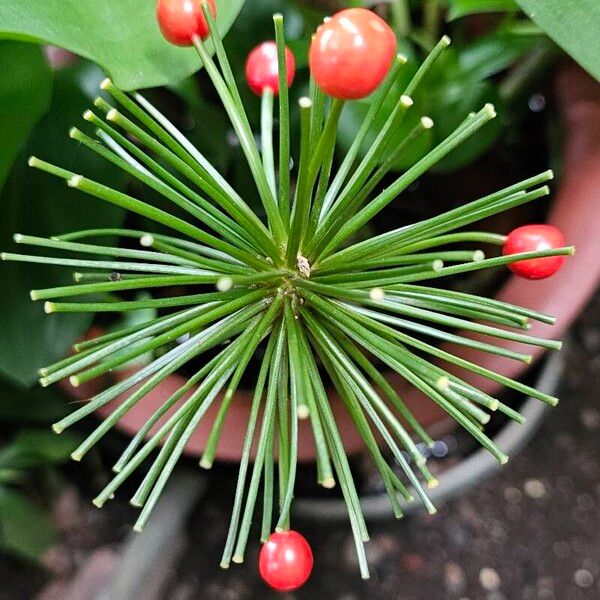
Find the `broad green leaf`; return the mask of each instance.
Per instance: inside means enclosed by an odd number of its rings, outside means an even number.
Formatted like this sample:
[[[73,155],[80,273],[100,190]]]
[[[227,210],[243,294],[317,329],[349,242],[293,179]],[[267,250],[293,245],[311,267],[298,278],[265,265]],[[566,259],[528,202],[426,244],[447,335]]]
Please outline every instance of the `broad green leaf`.
[[[30,0],[0,0],[0,36],[28,41],[53,44],[65,48],[98,64],[112,77],[116,84],[124,89],[151,87],[172,83],[198,70],[202,65],[194,49],[174,47],[161,36],[156,18],[156,0]],[[231,26],[245,0],[216,0],[218,14],[217,21],[220,33],[224,35]]]
[[[0,551],[10,553],[32,561],[37,561],[43,553],[55,541],[55,535],[50,517],[47,513],[34,504],[24,495],[20,492],[0,485]]]
[[[102,76],[99,68],[86,64],[56,72],[52,109],[35,128],[24,151],[17,160],[0,196],[4,215],[0,222],[0,249],[26,253],[36,251],[12,244],[12,233],[26,233],[47,236],[90,227],[115,227],[122,223],[124,211],[68,188],[64,181],[27,167],[26,160],[29,153],[84,174],[120,189],[124,183],[123,174],[101,158],[74,143],[66,134],[73,123],[82,124],[81,114],[91,104],[87,94],[96,90]],[[29,297],[29,289],[55,286],[72,282],[71,273],[64,268],[16,263],[0,263],[0,278],[2,282],[0,301],[0,371],[6,379],[22,387],[29,387],[37,381],[37,369],[64,357],[73,341],[85,332],[91,321],[91,315],[44,315],[42,303],[33,303]]]
[[[52,74],[39,47],[24,43],[11,41],[0,41],[0,129],[1,141],[0,164],[0,189],[1,189],[17,154],[33,127],[49,107],[52,90]]]
[[[511,12],[520,10],[514,0],[448,0],[449,8],[447,19],[449,21],[472,14],[496,12]]]
[[[525,13],[553,40],[596,79],[600,80],[600,45],[598,41],[600,33],[600,2],[596,0],[575,0],[568,2],[561,0],[516,0]]]

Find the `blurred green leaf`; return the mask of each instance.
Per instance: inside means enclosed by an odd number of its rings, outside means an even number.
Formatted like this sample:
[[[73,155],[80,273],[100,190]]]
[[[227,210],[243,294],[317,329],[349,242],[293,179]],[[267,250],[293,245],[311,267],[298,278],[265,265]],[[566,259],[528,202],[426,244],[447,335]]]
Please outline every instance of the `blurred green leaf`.
[[[0,0],[0,35],[9,38],[52,44],[65,48],[98,64],[112,77],[117,85],[125,89],[152,87],[174,82],[196,71],[202,66],[195,50],[176,47],[167,42],[160,33],[156,18],[156,2],[135,0],[21,0]],[[245,0],[216,0],[218,16],[217,21],[219,30],[222,35],[229,31]]]
[[[0,378],[0,421],[24,423],[32,423],[49,424],[58,420],[68,412],[67,403],[57,388],[43,388],[36,386],[27,390],[19,389]]]
[[[47,236],[90,227],[113,227],[121,225],[124,215],[121,209],[77,192],[67,187],[64,181],[26,167],[27,154],[34,154],[108,184],[118,189],[123,187],[125,180],[124,174],[93,153],[73,143],[67,136],[69,126],[78,120],[90,101],[88,96],[96,90],[103,73],[97,68],[85,62],[81,65],[57,72],[51,110],[37,125],[23,153],[16,162],[0,196],[4,211],[0,226],[0,248],[24,252],[23,247],[12,247],[11,237],[15,232]],[[0,276],[4,290],[0,297],[0,372],[10,381],[22,387],[30,387],[37,380],[37,369],[64,357],[73,341],[89,327],[93,316],[87,314],[65,315],[45,315],[41,303],[33,303],[29,297],[29,289],[55,286],[72,282],[70,272],[63,268],[15,263],[0,263]]]
[[[566,2],[562,0],[516,0],[525,13],[553,40],[584,68],[598,80],[600,80],[600,46],[598,39],[600,32],[600,2],[596,0],[577,0],[577,2]]]
[[[50,517],[47,513],[34,504],[24,495],[20,492],[0,485],[0,551],[8,552],[33,561],[39,560],[44,551],[55,541],[55,535]]]
[[[24,470],[56,465],[69,461],[70,455],[81,441],[78,436],[70,434],[58,435],[49,429],[47,430],[24,430],[18,433],[13,441],[0,450],[0,469]]]
[[[448,0],[449,10],[447,16],[447,20],[449,21],[472,14],[496,12],[510,12],[520,10],[514,0]]]
[[[1,143],[0,162],[0,190],[3,185],[15,158],[33,127],[49,107],[52,91],[52,74],[39,47],[24,43],[9,41],[0,41],[0,120]]]

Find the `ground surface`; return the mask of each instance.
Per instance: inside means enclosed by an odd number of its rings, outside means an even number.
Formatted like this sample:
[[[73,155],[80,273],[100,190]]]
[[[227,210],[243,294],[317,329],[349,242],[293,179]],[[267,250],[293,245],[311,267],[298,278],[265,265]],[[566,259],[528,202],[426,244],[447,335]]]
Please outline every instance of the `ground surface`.
[[[560,391],[561,405],[551,413],[531,443],[500,474],[440,508],[436,516],[413,516],[399,522],[372,525],[368,551],[373,579],[365,583],[359,579],[352,539],[347,525],[318,526],[308,523],[296,524],[309,537],[316,559],[314,574],[308,585],[293,597],[300,599],[355,600],[584,600],[600,597],[600,302],[599,294],[575,328],[566,356],[567,364]],[[166,575],[166,582],[155,598],[167,600],[249,600],[274,598],[256,578],[256,545],[252,546],[245,565],[223,572],[217,566],[227,526],[230,496],[223,491],[232,485],[229,471],[222,471],[188,521],[182,554]],[[92,511],[81,500],[82,491],[63,498],[62,519],[72,520],[75,513],[79,514],[75,528],[72,522],[64,526],[70,540],[66,549],[48,558],[54,577],[41,570],[0,558],[0,600],[55,599],[92,600],[84,591],[68,596],[61,587],[81,569],[92,552],[117,552],[133,516],[124,503],[113,502],[108,510]]]

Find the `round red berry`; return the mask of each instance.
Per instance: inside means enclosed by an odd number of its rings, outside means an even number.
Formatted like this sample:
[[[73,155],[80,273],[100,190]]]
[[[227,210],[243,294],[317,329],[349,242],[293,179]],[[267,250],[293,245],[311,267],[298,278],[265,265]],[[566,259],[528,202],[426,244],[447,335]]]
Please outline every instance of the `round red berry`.
[[[565,240],[561,231],[555,226],[544,224],[522,226],[514,230],[509,234],[503,247],[503,255],[507,256],[519,253],[555,249],[565,246]],[[527,279],[544,279],[554,274],[560,269],[564,262],[564,256],[553,256],[520,261],[510,264],[509,269],[517,275]]]
[[[216,17],[216,6],[214,0],[158,0],[157,9],[157,17],[162,34],[172,44],[180,46],[193,46],[193,38],[198,37],[205,40],[209,34],[209,26],[203,13],[202,4],[208,3],[212,15]]]
[[[309,63],[311,72],[316,82],[324,92],[331,96],[341,99],[356,99],[368,96],[380,85],[391,67],[396,52],[397,42],[395,34],[386,22],[373,12],[362,8],[353,8],[340,11],[321,25],[313,37],[309,52]]]
[[[249,87],[259,96],[263,94],[265,89],[269,88],[277,95],[279,90],[278,51],[276,43],[272,41],[267,41],[254,48],[248,56],[246,63],[246,77]],[[287,86],[291,86],[295,76],[295,58],[290,49],[286,47],[285,52],[285,57],[287,73]]]
[[[274,589],[281,592],[287,592],[295,590],[302,586],[310,576],[313,565],[313,557],[311,548],[306,539],[299,533],[294,531],[271,534],[261,550],[259,560],[259,568],[260,574],[264,581]]]

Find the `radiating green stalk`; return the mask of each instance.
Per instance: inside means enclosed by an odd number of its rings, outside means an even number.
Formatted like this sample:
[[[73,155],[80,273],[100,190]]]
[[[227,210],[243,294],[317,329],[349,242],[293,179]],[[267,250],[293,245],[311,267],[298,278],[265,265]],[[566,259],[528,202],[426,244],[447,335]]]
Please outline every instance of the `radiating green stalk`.
[[[84,356],[80,356],[78,360],[72,362],[68,365],[43,378],[43,385],[48,385],[54,383],[79,371],[85,367],[97,362],[106,357],[127,348],[132,344],[137,343],[162,332],[167,331],[173,327],[185,322],[191,321],[194,317],[213,308],[215,304],[202,305],[171,316],[163,321],[159,321],[149,326],[114,341]]]
[[[283,222],[288,224],[291,210],[290,195],[290,125],[289,92],[287,82],[286,44],[284,30],[284,18],[282,14],[278,13],[273,16],[276,42],[278,53],[279,97],[279,205]]]
[[[277,244],[281,244],[285,238],[285,228],[275,199],[270,190],[251,129],[246,124],[231,95],[230,91],[203,43],[199,38],[195,36],[194,44],[206,70],[210,77],[220,97],[237,135],[251,170]],[[217,46],[216,30],[212,29],[212,36]]]
[[[185,267],[176,265],[172,265],[109,261],[98,261],[79,259],[72,259],[27,255],[8,253],[2,253],[0,256],[1,260],[17,262],[24,262],[40,264],[47,264],[71,267],[85,268],[110,269],[117,271],[134,271],[140,273],[145,273],[175,275],[184,275],[195,276],[197,283],[207,283],[216,282],[221,275],[213,272],[199,269],[195,267]]]
[[[146,234],[140,238],[140,243],[144,246],[153,248],[157,251],[175,258],[179,258],[197,266],[200,268],[215,270],[219,270],[224,273],[239,274],[250,274],[254,272],[251,268],[240,265],[233,265],[218,259],[212,259],[200,256],[193,252],[156,239],[153,235]]]
[[[264,269],[266,262],[228,243],[218,239],[181,219],[166,212],[118,191],[65,170],[60,169],[33,157],[30,160],[30,165],[60,177],[67,179],[70,187],[79,189],[89,194],[143,216],[210,246],[230,254],[243,262],[252,266],[259,270]]]
[[[371,316],[380,321],[392,323],[397,327],[413,331],[445,341],[487,352],[527,363],[531,362],[531,357],[493,344],[489,344],[460,335],[453,334],[418,322],[410,319],[403,319],[381,312],[366,309],[346,303],[336,305],[343,309],[350,310]],[[348,292],[345,299],[376,307],[382,306],[383,301],[369,301],[368,297],[362,296],[357,292]],[[434,316],[428,319],[446,326],[457,327],[455,320],[454,325],[450,324],[450,318],[443,315]],[[506,335],[513,336],[512,332],[507,332],[498,329],[499,337]],[[321,301],[317,296],[306,295],[306,297],[317,303]],[[478,325],[465,320],[466,328],[472,326],[478,329]],[[395,305],[391,304],[389,310],[393,312],[400,312],[395,309]],[[335,297],[342,298],[343,293],[337,293]]]
[[[240,461],[235,495],[229,529],[220,565],[223,568],[228,568],[230,563],[238,528],[243,501],[243,496],[245,488],[246,477],[250,460],[250,454],[256,426],[266,381],[268,375],[277,336],[271,334],[262,362],[255,388]],[[268,458],[265,453],[265,461]],[[266,451],[268,451],[268,443]]]
[[[479,128],[497,115],[491,105],[486,105],[477,115],[468,127],[450,134],[444,141],[411,167],[390,186],[371,201],[349,221],[343,224],[334,222],[331,223],[330,229],[335,231],[337,226],[342,225],[340,230],[326,247],[322,254],[326,256],[339,247],[339,245],[358,230],[384,208],[421,175],[479,129]]]
[[[94,152],[101,156],[155,191],[222,235],[232,243],[243,249],[248,249],[248,244],[238,232],[239,228],[236,223],[228,218],[198,195],[192,194],[183,195],[154,175],[147,173],[132,165],[112,151],[104,147],[101,143],[90,138],[77,129],[73,127],[70,131],[70,137],[81,143]]]
[[[220,390],[225,385],[228,374],[226,374],[213,384],[212,388],[208,393],[190,420],[185,429],[180,436],[175,436],[176,442],[148,496],[145,500],[142,511],[134,526],[135,531],[142,531],[164,488],[177,462],[181,456],[191,436],[197,428],[199,423],[213,402]],[[140,485],[141,495],[145,496],[144,489]],[[151,471],[147,474],[150,475]]]
[[[309,371],[315,392],[315,396],[322,420],[332,459],[343,496],[346,503],[356,548],[361,575],[363,579],[369,579],[369,571],[364,546],[364,542],[368,541],[369,537],[358,496],[342,441],[336,425],[333,413],[313,356],[311,354],[308,361]],[[320,350],[317,345],[316,350]]]
[[[266,542],[271,534],[272,526],[274,487],[274,448],[275,426],[267,431],[267,442],[265,451],[264,462],[263,487],[263,509],[260,539],[262,543]]]
[[[231,561],[238,563],[243,562],[248,536],[257,495],[268,437],[268,431],[274,427],[274,420],[279,379],[285,341],[285,328],[282,320],[277,336],[277,340],[272,357],[268,382],[267,395],[255,461],[247,496],[246,502],[235,549]]]
[[[501,375],[495,372],[468,361],[448,352],[419,340],[381,323],[374,320],[368,316],[368,311],[360,310],[356,310],[352,313],[348,313],[349,316],[372,328],[390,336],[409,346],[416,348],[450,363],[487,378],[526,395],[531,396],[551,405],[557,404],[557,399],[536,389]]]
[[[261,309],[268,301],[261,298],[261,293],[255,294],[251,292],[240,298],[214,307],[189,320],[177,325],[149,340],[139,347],[131,350],[80,373],[70,379],[72,385],[78,385],[97,377],[133,359],[143,355],[164,345],[174,342],[183,335],[190,334],[222,317],[232,314],[247,307],[250,312],[254,311],[252,303],[262,299],[259,304]]]
[[[147,154],[135,144],[99,118],[90,110],[86,111],[83,116],[103,132],[147,166],[157,177],[206,210],[238,233],[251,247],[256,243],[269,255],[276,249],[264,225],[233,189],[229,186],[214,187],[197,172],[195,160],[184,160],[143,129],[101,99],[96,99],[95,104],[106,112],[106,119],[118,125],[130,136],[136,138],[150,150],[216,201],[232,218],[221,212]]]
[[[274,197],[277,197],[275,174],[274,154],[273,147],[273,110],[274,94],[272,89],[268,88],[263,91],[261,102],[261,141],[263,166],[269,186]]]
[[[389,140],[390,133],[400,125],[407,111],[413,105],[413,100],[408,96],[402,95],[377,134],[362,160],[356,168],[351,178],[341,192],[337,200],[319,228],[319,232],[324,235],[328,232],[331,225],[340,219],[342,215],[350,214],[354,205],[353,201],[360,192],[380,160]],[[322,238],[318,235],[310,248],[311,252],[318,245]]]
[[[398,55],[390,72],[379,89],[375,92],[373,101],[371,102],[367,113],[358,131],[335,176],[333,181],[328,190],[319,215],[319,224],[330,209],[336,199],[338,194],[350,172],[354,163],[367,136],[392,87],[401,71],[400,67],[407,62],[406,56]]]
[[[345,376],[350,385],[354,385],[365,395],[356,395],[363,409],[375,425],[393,454],[395,459],[400,463],[406,475],[429,512],[433,514],[437,511],[425,493],[417,478],[399,449],[390,433],[371,403],[377,403],[383,407],[383,402],[343,351],[335,341],[324,329],[320,327],[306,310],[303,314],[307,320],[312,332],[319,340],[323,350],[339,371],[340,375]]]
[[[318,175],[325,162],[326,158],[335,144],[339,119],[345,103],[345,100],[333,99],[332,103],[317,145],[310,159],[308,171],[307,189],[311,192]]]
[[[547,171],[538,175],[488,195],[473,202],[468,203],[441,215],[379,235],[349,247],[322,261],[321,264],[328,267],[334,263],[350,263],[371,256],[380,256],[382,252],[394,253],[404,248],[408,248],[413,251],[415,242],[424,239],[439,235],[438,228],[442,228],[442,232],[474,222],[484,217],[535,199],[539,196],[539,192],[526,194],[522,191],[553,178],[552,171]],[[491,206],[495,207],[488,215],[481,215],[481,210]]]
[[[222,361],[228,348],[227,347],[211,360],[199,371],[187,379],[185,383],[179,389],[163,402],[159,408],[151,415],[143,426],[139,428],[113,467],[113,472],[118,473],[122,470],[131,459],[134,454],[141,443],[163,416],[167,414],[173,407],[178,402],[183,398],[185,394],[191,390],[215,367]]]
[[[188,250],[197,254],[217,259],[223,262],[239,265],[243,263],[223,252],[188,240],[173,237],[162,234],[152,233],[145,231],[117,228],[109,229],[97,229],[81,230],[68,233],[53,237],[52,239],[69,241],[94,237],[116,237],[135,238],[139,240],[145,236],[149,235],[153,238]]]
[[[305,387],[307,395],[307,400],[313,433],[316,454],[318,474],[318,481],[323,487],[328,488],[334,487],[335,483],[323,427],[315,396],[315,392],[313,384],[309,374],[308,360],[311,350],[307,339],[304,332],[304,328],[300,326],[298,320],[294,320],[293,324],[296,331],[296,336],[300,344],[300,355],[302,362],[302,371],[306,378],[306,382]]]
[[[108,256],[138,259],[177,265],[196,266],[193,262],[182,257],[172,256],[158,252],[140,250],[116,247],[94,245],[69,242],[47,238],[18,234],[14,234],[13,238],[16,243],[67,251],[80,252],[87,254],[94,254]]]
[[[298,356],[299,344],[293,322],[296,318],[288,301],[285,306],[284,319],[288,349],[290,372],[290,439],[289,464],[287,473],[286,488],[280,508],[280,514],[276,526],[276,531],[280,532],[289,529],[289,515],[293,498],[297,467],[298,443],[298,407],[306,387],[305,376],[300,370],[300,365],[296,360]]]
[[[282,298],[277,296],[260,321],[246,342],[246,346],[239,360],[223,399],[207,440],[202,458],[200,462],[200,466],[207,469],[212,467],[218,444],[226,417],[242,377],[257,348],[273,322],[282,305]]]
[[[301,146],[299,171],[296,186],[295,202],[293,208],[287,250],[287,263],[290,268],[295,266],[298,252],[309,214],[311,198],[311,188],[309,184],[309,167],[311,159],[310,138],[311,117],[312,103],[308,97],[302,97],[299,102],[301,123]]]
[[[53,425],[54,432],[60,433],[67,428],[106,404],[156,372],[174,359],[184,354],[190,347],[195,346],[197,353],[201,351],[202,347],[200,343],[208,345],[215,343],[214,340],[223,341],[236,332],[257,312],[261,310],[262,304],[258,303],[231,315],[193,336],[187,341],[176,347],[125,379],[117,383],[88,400],[87,404],[81,407]]]

